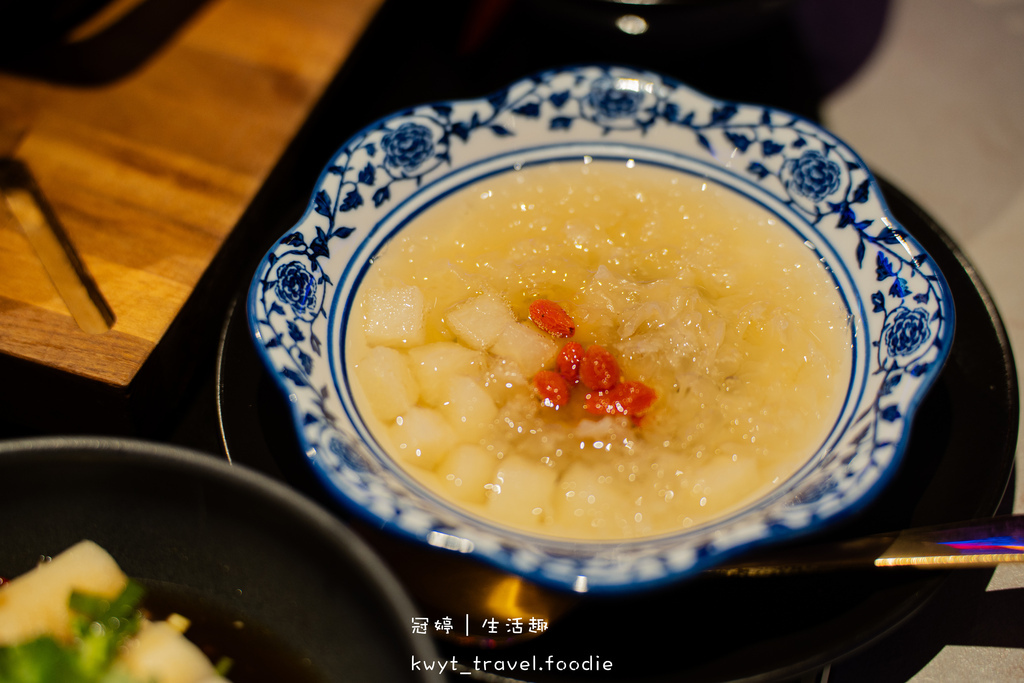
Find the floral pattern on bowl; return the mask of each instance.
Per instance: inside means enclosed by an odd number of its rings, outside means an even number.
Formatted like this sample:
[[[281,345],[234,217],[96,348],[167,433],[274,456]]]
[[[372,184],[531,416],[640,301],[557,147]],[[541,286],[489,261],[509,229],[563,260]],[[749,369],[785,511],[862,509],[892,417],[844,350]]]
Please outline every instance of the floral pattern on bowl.
[[[661,75],[618,67],[587,66],[540,73],[482,99],[428,104],[382,119],[349,139],[323,170],[303,219],[266,254],[251,283],[247,312],[255,344],[282,391],[289,397],[294,424],[311,468],[331,495],[376,523],[427,544],[467,554],[548,585],[578,591],[613,592],[654,585],[692,574],[747,548],[815,531],[866,504],[890,479],[906,446],[913,412],[941,370],[953,338],[954,310],[948,286],[926,253],[892,218],[869,171],[853,150],[812,122],[773,108],[714,100]],[[853,332],[853,372],[844,409],[820,449],[796,475],[762,499],[733,514],[676,534],[628,541],[571,543],[503,529],[473,517],[428,495],[375,446],[357,412],[347,382],[341,341],[353,295],[372,254],[417,211],[476,178],[530,164],[586,156],[654,163],[701,175],[761,203],[817,250],[849,308]]]

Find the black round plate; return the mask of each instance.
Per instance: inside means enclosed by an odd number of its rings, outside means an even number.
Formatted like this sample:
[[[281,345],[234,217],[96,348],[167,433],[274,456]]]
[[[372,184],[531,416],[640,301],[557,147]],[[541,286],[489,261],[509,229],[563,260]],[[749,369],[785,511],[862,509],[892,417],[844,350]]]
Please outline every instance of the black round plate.
[[[441,642],[442,652],[466,665],[479,660],[545,662],[550,654],[561,660],[612,662],[612,669],[599,672],[602,681],[715,681],[792,679],[837,660],[890,631],[923,605],[949,576],[944,573],[866,571],[835,574],[738,580],[703,577],[665,589],[626,598],[585,600],[540,638],[497,651],[483,652]],[[950,358],[915,419],[909,446],[896,477],[872,504],[815,540],[827,540],[987,516],[997,513],[1012,473],[1019,414],[1016,373],[1008,339],[994,304],[969,261],[938,225],[898,189],[883,181],[882,190],[896,219],[926,248],[947,279],[953,295],[957,323]],[[220,423],[229,457],[282,478],[323,502],[326,496],[307,470],[295,441],[286,405],[253,349],[242,303],[229,315],[219,355],[218,382]],[[594,681],[594,672],[577,671],[512,673],[505,669],[506,677],[539,681]]]

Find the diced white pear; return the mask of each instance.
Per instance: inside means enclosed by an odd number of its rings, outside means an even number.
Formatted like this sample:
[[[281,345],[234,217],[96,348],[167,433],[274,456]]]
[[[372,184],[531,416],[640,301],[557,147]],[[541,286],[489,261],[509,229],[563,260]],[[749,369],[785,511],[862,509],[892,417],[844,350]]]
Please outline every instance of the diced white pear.
[[[497,462],[495,455],[482,446],[475,444],[461,444],[453,449],[438,465],[436,471],[446,491],[455,499],[472,503],[485,503],[486,485],[493,481]]]
[[[504,458],[499,465],[487,495],[487,505],[493,518],[507,520],[513,523],[524,525],[540,523],[546,514],[550,514],[556,483],[556,472],[551,468],[538,462],[531,462],[522,458]]]
[[[375,416],[381,421],[389,422],[406,411],[415,404],[419,396],[419,386],[409,366],[407,358],[404,354],[390,347],[378,346],[370,350],[369,354],[355,364],[355,374]]]
[[[570,529],[574,529],[583,536],[607,534],[610,529],[623,528],[632,520],[626,518],[630,510],[630,503],[622,492],[622,482],[611,476],[601,473],[598,469],[582,463],[574,463],[563,472],[559,480],[554,512],[559,523]]]
[[[483,352],[470,349],[456,342],[435,342],[411,349],[408,353],[411,369],[420,389],[420,399],[429,406],[437,406],[444,402],[448,381],[453,376],[482,376],[486,363],[486,357]]]
[[[180,632],[165,622],[144,622],[143,626],[118,660],[117,670],[129,674],[134,680],[155,681],[162,683],[195,683],[208,680],[216,675],[216,670],[201,649],[190,641]]]
[[[487,371],[484,377],[484,387],[498,406],[503,405],[530,383],[522,373],[517,364],[505,359],[491,356]]]
[[[506,327],[516,322],[515,316],[506,302],[499,295],[487,293],[462,302],[453,308],[446,317],[448,325],[459,340],[471,348],[482,350],[489,348],[496,342]]]
[[[490,348],[491,352],[499,356],[515,362],[526,377],[532,377],[539,371],[552,365],[559,349],[558,345],[547,335],[524,323],[515,323],[505,328],[497,340]]]
[[[69,603],[70,594],[74,591],[111,599],[117,597],[127,585],[127,578],[110,555],[92,541],[81,541],[45,563],[11,581],[0,590],[0,646],[11,645],[30,640],[45,634],[51,634],[61,641],[71,637]]]
[[[405,461],[427,469],[433,468],[457,441],[452,427],[438,411],[428,408],[414,406],[396,419],[395,423],[389,430],[389,436],[395,451]]]
[[[471,377],[455,376],[449,379],[444,400],[439,408],[441,412],[449,421],[462,441],[467,441],[480,439],[499,413],[494,401],[482,385]]]
[[[375,287],[367,290],[362,301],[363,328],[367,343],[374,345],[382,345],[400,347],[421,344],[425,337],[424,312],[424,298],[420,288],[413,286],[399,286],[397,287]]]

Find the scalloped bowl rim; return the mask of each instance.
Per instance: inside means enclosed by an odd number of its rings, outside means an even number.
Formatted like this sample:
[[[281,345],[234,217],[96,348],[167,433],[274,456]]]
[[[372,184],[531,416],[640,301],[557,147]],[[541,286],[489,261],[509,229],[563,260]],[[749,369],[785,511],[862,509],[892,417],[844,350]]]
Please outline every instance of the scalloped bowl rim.
[[[320,174],[303,217],[264,256],[252,280],[247,301],[247,317],[257,350],[279,389],[289,398],[290,415],[310,467],[332,497],[370,522],[417,541],[471,555],[496,566],[553,587],[570,590],[611,593],[660,585],[700,571],[751,547],[787,540],[818,530],[862,509],[889,483],[906,448],[912,416],[938,376],[948,355],[955,321],[951,292],[940,272],[913,237],[905,233],[890,212],[876,182],[859,156],[832,134],[804,118],[774,108],[718,101],[660,74],[615,66],[583,66],[546,71],[520,80],[488,97],[428,104],[383,117],[349,138],[336,152]],[[615,541],[581,541],[535,536],[477,519],[417,484],[402,468],[389,463],[360,420],[345,386],[342,344],[337,341],[369,255],[420,210],[481,177],[480,168],[496,174],[522,163],[547,163],[543,155],[566,156],[568,150],[583,151],[584,147],[600,157],[594,150],[618,148],[616,159],[672,156],[676,163],[667,165],[684,172],[721,175],[712,179],[767,207],[800,236],[810,229],[817,237],[815,249],[828,251],[830,274],[838,283],[859,334],[868,334],[868,340],[855,335],[855,359],[865,365],[863,377],[855,367],[848,402],[827,440],[830,449],[821,449],[791,479],[759,499],[732,513],[674,534]],[[451,144],[445,155],[453,154],[457,136],[465,143],[484,126],[477,121],[491,109],[498,128],[517,123],[512,132],[491,130],[499,143],[524,131],[546,141],[555,129],[554,118],[535,113],[554,101],[568,81],[590,87],[590,92],[565,97],[553,113],[572,100],[580,114],[567,126],[602,128],[601,138],[585,132],[580,140],[501,148],[493,154],[478,151],[466,159],[447,157],[417,176],[403,175],[403,167],[389,163],[379,147],[404,124],[420,124],[436,113],[448,127],[432,142]],[[927,342],[916,367],[898,356],[904,349],[897,348],[891,358],[882,358],[885,331],[892,333],[897,307],[886,310],[886,297],[878,290],[878,301],[865,293],[850,262],[825,229],[843,228],[876,252],[878,282],[886,269],[892,270],[893,251],[885,245],[897,244],[909,254],[890,275],[895,289],[905,264],[913,277],[925,278],[931,312],[927,323],[912,319]],[[825,489],[815,508],[815,486],[807,482],[827,457],[833,466],[837,458],[831,451],[851,429],[852,422],[865,419],[850,412],[862,406],[871,373],[868,364],[878,373],[885,371],[887,385],[877,390],[873,427],[876,446],[880,429],[895,436],[884,444],[884,464],[876,468],[866,487],[836,497],[835,488],[847,480],[824,477],[818,484]],[[312,320],[306,320],[310,313],[292,303],[291,324],[309,323],[305,348],[296,341],[291,352],[282,349],[285,330],[271,323],[276,305],[282,320],[288,317],[289,301],[267,288],[271,271],[299,261],[298,252],[312,264],[325,255],[315,246],[338,248],[338,242],[361,230],[357,244],[347,255],[340,274],[330,271],[344,287],[324,285]],[[800,136],[810,138],[825,151],[812,161],[841,159],[848,167],[834,166],[847,184],[845,198],[826,213],[820,209],[836,202],[809,204],[786,176],[815,150],[786,158],[778,169],[765,168],[771,157],[807,146]],[[313,394],[331,392],[303,383],[302,365],[294,354],[321,354],[322,342],[308,347],[329,293],[331,314],[326,314],[327,367],[336,400],[351,422],[339,433],[336,422],[311,432],[311,421],[334,422],[309,412]],[[613,96],[625,97],[614,89],[628,79],[651,85],[651,90],[641,90],[633,112],[636,122],[653,94],[652,117],[640,137],[653,130],[670,139],[644,145],[633,139],[638,131],[621,120],[618,102],[612,101],[605,112],[593,94],[607,94],[610,79]],[[363,202],[343,210],[341,190],[351,185],[357,193],[362,184],[376,188],[374,174],[351,182],[345,176],[364,160],[379,173],[398,173],[374,195],[373,211]],[[703,150],[710,152],[723,140],[754,160],[746,170],[696,155]],[[761,130],[796,132],[797,138],[775,150],[772,138],[758,139]],[[536,110],[520,115],[507,102],[522,91],[521,102],[539,98]],[[364,224],[352,229],[335,225],[335,218],[364,212]],[[415,178],[415,188],[401,188],[397,205],[378,209],[391,200],[392,186]],[[678,121],[669,109],[673,105],[692,105],[690,121]],[[684,149],[664,147],[685,133],[693,133],[695,142]],[[861,226],[853,203],[870,208],[868,226]],[[335,201],[327,212],[320,199],[327,189],[335,189]],[[898,397],[886,414],[879,406],[881,395]],[[764,190],[765,178],[782,185],[784,192]],[[857,246],[858,271],[863,271],[866,248]],[[867,229],[877,220],[885,226],[874,236]],[[638,551],[627,559],[619,556],[623,546]],[[805,501],[793,495],[798,483],[804,487]],[[549,124],[546,130],[528,128],[537,121]],[[726,542],[716,537],[724,529],[731,531]],[[753,513],[762,517],[757,524],[746,524]],[[457,122],[455,114],[470,115],[476,117]],[[738,130],[754,138],[744,143]],[[378,194],[385,190],[388,195],[378,204]],[[879,449],[873,447],[868,454],[871,461]],[[736,185],[741,182],[750,186],[743,192]],[[846,454],[851,463],[861,454]],[[912,290],[900,298],[900,309]],[[439,170],[446,160],[450,170]],[[870,347],[878,349],[873,361]],[[496,142],[488,138],[480,147]],[[361,272],[353,280],[350,270]],[[879,305],[885,315],[879,322]],[[854,176],[862,180],[855,189]],[[407,492],[395,494],[395,486]],[[468,130],[457,130],[461,122]]]

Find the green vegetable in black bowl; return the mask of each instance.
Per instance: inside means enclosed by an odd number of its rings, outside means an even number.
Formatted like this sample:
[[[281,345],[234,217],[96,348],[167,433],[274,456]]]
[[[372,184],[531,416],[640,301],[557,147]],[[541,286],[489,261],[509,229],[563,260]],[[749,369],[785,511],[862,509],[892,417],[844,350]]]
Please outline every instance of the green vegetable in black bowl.
[[[92,541],[82,541],[52,560],[42,564],[0,589],[0,681],[7,683],[151,683],[211,683],[220,680],[230,662],[221,662],[215,668],[205,654],[183,636],[189,620],[176,613],[161,621],[152,621],[140,606],[145,588],[125,576],[111,556]]]

